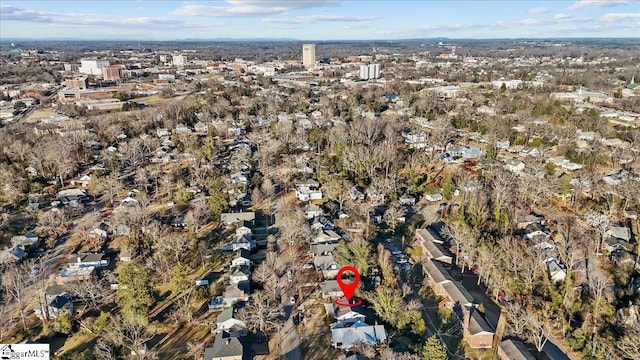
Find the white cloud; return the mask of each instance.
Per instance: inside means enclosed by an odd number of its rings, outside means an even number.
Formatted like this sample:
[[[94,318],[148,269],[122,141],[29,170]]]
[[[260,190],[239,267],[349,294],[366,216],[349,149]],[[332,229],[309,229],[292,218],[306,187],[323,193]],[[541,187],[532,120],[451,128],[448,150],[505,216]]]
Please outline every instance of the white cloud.
[[[541,14],[546,13],[550,11],[550,8],[545,6],[541,7],[539,7],[533,8],[529,10],[529,13],[534,14]]]
[[[372,24],[362,23],[356,23],[354,24],[348,24],[343,27],[346,29],[352,30],[361,29],[366,29],[373,28],[373,26]]]
[[[262,20],[265,22],[273,23],[292,24],[308,24],[320,22],[358,22],[371,21],[379,18],[375,16],[357,16],[335,15],[331,15],[327,14],[325,15],[317,15],[299,16],[291,19],[287,18],[266,18]]]
[[[183,5],[171,13],[175,15],[198,16],[221,17],[247,17],[275,15],[284,13],[288,11],[318,7],[336,4],[338,0],[310,0],[282,1],[260,0],[226,0],[229,5],[223,6],[195,5]]]
[[[168,29],[199,28],[220,26],[223,24],[202,24],[178,20],[147,17],[127,17],[123,18],[107,15],[94,14],[72,13],[45,12],[2,5],[0,13],[0,20],[5,21],[15,21],[70,26],[84,26],[117,27],[144,29]]]
[[[639,2],[639,0],[579,0],[569,7],[570,10],[573,10],[590,7],[609,7],[619,5],[630,4]]]
[[[622,20],[632,19],[636,19],[640,18],[640,13],[609,13],[604,15],[603,15],[601,19],[602,20],[606,22],[614,22]]]

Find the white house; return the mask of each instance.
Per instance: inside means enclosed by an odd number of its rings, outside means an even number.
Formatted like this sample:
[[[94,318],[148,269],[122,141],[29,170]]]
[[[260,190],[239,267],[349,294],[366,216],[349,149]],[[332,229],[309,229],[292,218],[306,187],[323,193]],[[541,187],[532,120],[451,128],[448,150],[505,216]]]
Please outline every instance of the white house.
[[[521,172],[525,167],[525,163],[522,161],[518,159],[506,159],[504,163],[504,167],[508,170],[512,172],[517,173]]]

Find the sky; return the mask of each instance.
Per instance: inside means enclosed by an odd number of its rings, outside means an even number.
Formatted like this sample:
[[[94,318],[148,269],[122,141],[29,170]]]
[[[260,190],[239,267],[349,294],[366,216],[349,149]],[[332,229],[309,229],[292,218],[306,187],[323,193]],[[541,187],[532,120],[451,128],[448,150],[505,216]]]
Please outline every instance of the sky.
[[[0,39],[28,38],[32,39],[145,40],[218,39],[253,39],[257,38],[315,40],[374,40],[441,37],[474,39],[489,38],[640,37],[640,0],[611,0],[535,1],[505,0],[501,1],[425,0],[402,1],[390,0],[367,1],[363,0],[221,0],[217,1],[91,0],[62,1],[58,0],[39,1],[35,0],[11,1],[0,0]]]

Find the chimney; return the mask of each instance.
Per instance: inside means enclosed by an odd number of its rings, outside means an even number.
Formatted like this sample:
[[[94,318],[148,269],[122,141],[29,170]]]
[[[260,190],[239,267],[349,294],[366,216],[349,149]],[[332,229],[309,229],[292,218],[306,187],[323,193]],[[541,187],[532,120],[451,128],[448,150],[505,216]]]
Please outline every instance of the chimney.
[[[232,338],[227,338],[225,341],[225,342],[227,346],[230,345],[231,339]]]

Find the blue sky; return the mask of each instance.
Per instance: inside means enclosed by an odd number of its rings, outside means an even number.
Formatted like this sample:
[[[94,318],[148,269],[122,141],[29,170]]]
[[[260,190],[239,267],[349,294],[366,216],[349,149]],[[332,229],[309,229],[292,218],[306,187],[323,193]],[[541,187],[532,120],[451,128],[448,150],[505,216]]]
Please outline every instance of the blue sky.
[[[8,1],[0,0],[0,39],[17,38],[49,38],[168,40],[191,38],[211,39],[218,38],[291,38],[303,40],[357,40],[447,37],[451,38],[580,37],[640,37],[640,0],[506,1],[450,1],[338,0],[231,0],[218,1],[88,0],[67,1],[51,0]]]

